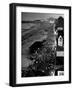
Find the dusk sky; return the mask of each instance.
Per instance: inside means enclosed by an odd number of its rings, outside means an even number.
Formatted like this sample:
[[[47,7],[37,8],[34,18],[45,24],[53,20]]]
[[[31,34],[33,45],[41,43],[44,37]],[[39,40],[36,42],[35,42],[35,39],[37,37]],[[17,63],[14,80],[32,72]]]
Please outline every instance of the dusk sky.
[[[58,18],[60,16],[64,17],[64,15],[62,14],[58,14],[46,13],[30,13],[24,12],[26,13],[22,12],[22,21],[26,21],[30,20],[28,21],[32,20],[31,21],[35,20],[46,19],[51,17],[56,18]]]

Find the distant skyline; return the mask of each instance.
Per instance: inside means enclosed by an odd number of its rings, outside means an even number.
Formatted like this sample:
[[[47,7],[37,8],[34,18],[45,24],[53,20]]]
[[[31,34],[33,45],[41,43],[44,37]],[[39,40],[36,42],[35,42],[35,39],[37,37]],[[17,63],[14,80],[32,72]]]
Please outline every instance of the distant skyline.
[[[59,18],[57,17],[62,16],[64,19],[64,15],[62,14],[49,13],[32,13],[22,12],[22,18],[21,16],[23,22],[24,21],[30,21],[37,20],[41,20],[45,19],[45,20],[51,17],[54,18]]]

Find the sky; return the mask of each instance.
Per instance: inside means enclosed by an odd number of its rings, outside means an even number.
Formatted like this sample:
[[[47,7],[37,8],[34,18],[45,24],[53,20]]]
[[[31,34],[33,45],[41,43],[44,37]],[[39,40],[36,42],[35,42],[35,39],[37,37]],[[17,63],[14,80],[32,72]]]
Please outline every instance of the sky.
[[[58,18],[60,16],[64,17],[64,15],[62,14],[58,14],[46,13],[32,13],[22,12],[22,21],[28,21],[29,20],[30,21],[37,20],[51,18],[49,17]]]

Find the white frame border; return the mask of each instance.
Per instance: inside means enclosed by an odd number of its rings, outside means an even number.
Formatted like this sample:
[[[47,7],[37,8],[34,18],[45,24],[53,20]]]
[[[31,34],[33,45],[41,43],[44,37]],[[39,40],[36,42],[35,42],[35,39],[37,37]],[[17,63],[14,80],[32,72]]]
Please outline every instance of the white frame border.
[[[35,8],[31,7],[23,7],[17,6],[16,9],[16,83],[19,84],[23,84],[21,83],[25,84],[28,83],[26,84],[31,83],[35,83],[50,82],[54,82],[65,81],[69,81],[69,10],[67,9],[60,9],[46,8],[39,8],[33,7]],[[24,77],[26,78],[21,78],[21,12],[27,12],[42,13],[51,13],[64,14],[64,76],[52,76],[38,77],[32,77],[28,78]]]

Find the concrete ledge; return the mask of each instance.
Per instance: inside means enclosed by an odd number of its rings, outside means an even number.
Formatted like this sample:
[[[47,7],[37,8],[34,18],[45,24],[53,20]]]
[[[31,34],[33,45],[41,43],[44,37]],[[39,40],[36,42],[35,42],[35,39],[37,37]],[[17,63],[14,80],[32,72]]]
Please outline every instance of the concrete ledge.
[[[63,56],[64,58],[64,51],[57,51],[57,55],[58,57],[61,56],[59,57]]]

